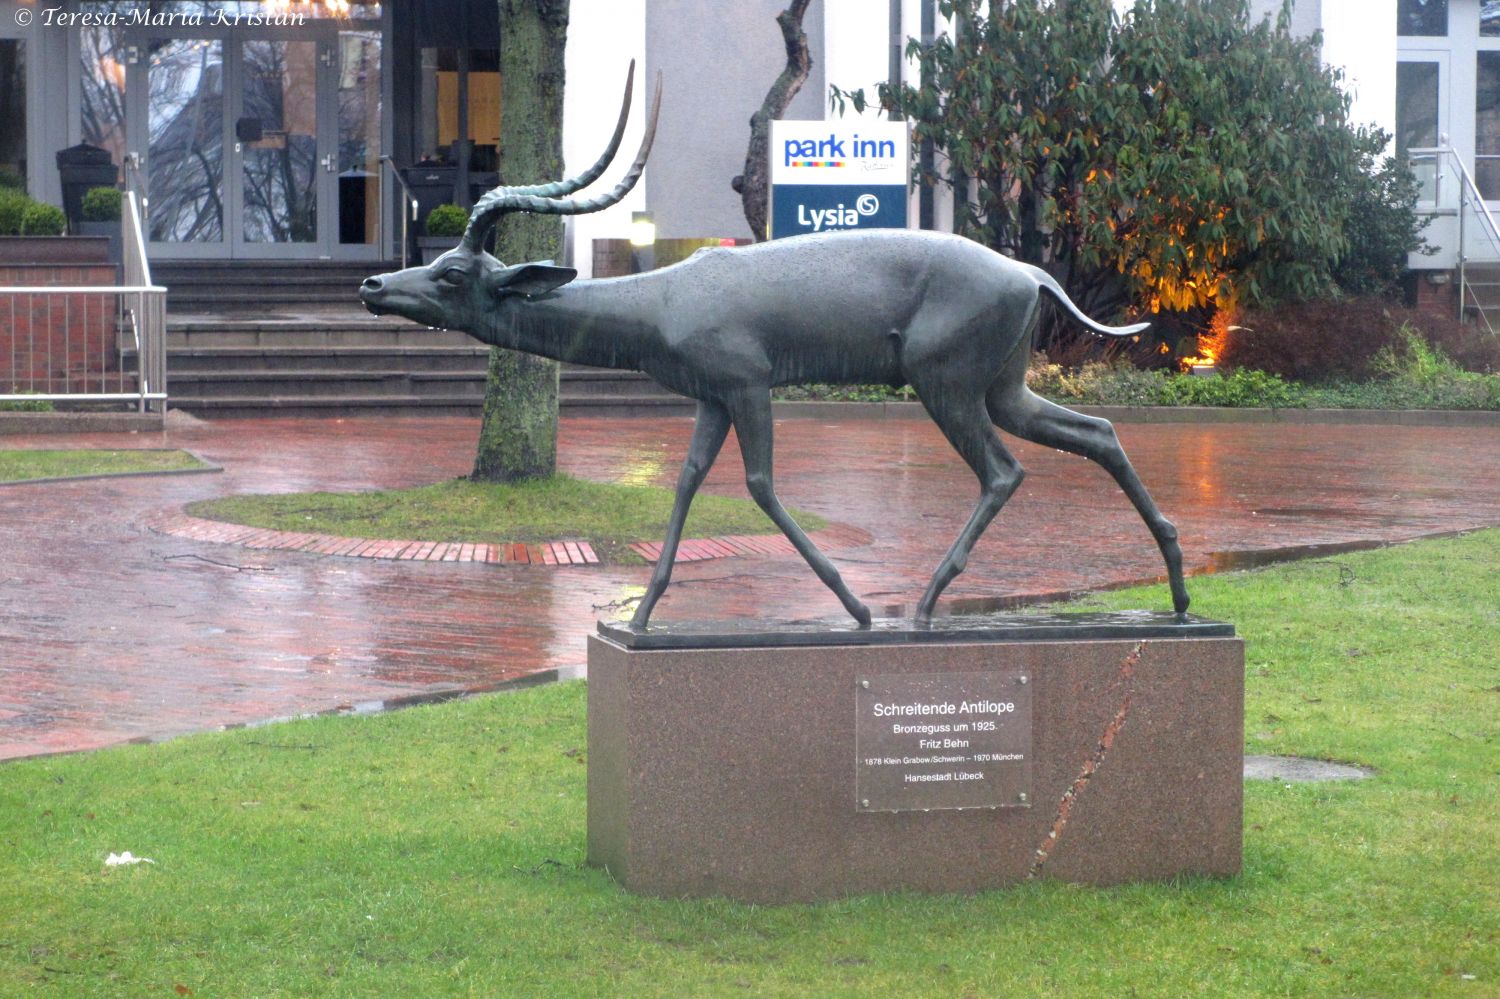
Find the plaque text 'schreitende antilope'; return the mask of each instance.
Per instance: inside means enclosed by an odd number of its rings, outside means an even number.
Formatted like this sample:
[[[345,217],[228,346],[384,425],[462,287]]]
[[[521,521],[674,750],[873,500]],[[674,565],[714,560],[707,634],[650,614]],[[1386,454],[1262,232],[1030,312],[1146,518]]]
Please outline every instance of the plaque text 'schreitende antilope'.
[[[1146,326],[1103,327],[1080,312],[1050,275],[958,236],[911,230],[850,231],[800,236],[746,247],[702,249],[683,263],[636,276],[573,282],[577,271],[545,261],[508,266],[482,250],[486,234],[502,215],[513,212],[576,214],[597,211],[619,202],[641,176],[654,135],[661,94],[659,82],[639,154],[620,183],[605,195],[585,200],[568,197],[602,175],[618,146],[629,115],[630,82],[615,132],[600,161],[572,180],[535,186],[496,188],[475,205],[463,243],[432,264],[367,279],[360,295],[371,312],[399,314],[428,326],[466,331],[485,343],[584,365],[644,371],[668,388],[698,401],[697,418],[661,554],[631,625],[643,629],[668,583],[688,508],[732,427],[737,431],[750,494],[863,627],[871,614],[781,505],[773,489],[771,388],[800,382],[910,385],[949,441],[980,479],[980,502],[936,571],[917,608],[918,622],[929,621],[940,593],[963,570],[973,545],[1022,480],[1023,470],[998,439],[992,424],[1027,440],[1086,456],[1108,469],[1145,521],[1165,558],[1176,612],[1188,607],[1176,529],[1159,511],[1128,461],[1109,422],[1075,413],[1035,396],[1024,383],[1043,291],[1095,334],[1130,337]]]

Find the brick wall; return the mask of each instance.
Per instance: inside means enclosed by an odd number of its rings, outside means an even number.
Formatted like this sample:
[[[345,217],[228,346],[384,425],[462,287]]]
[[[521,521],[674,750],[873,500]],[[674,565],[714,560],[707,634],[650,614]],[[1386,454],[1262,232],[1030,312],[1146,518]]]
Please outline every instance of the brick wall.
[[[1432,272],[1445,274],[1450,280],[1441,284],[1433,284],[1428,277],[1428,272],[1418,272],[1415,281],[1415,299],[1412,304],[1417,309],[1427,314],[1449,318],[1456,317],[1458,304],[1456,296],[1457,290],[1456,286],[1457,276],[1456,272]]]
[[[32,391],[48,393],[129,390],[134,381],[121,373],[116,332],[118,305],[113,293],[29,294],[0,292],[0,394]],[[113,285],[117,279],[114,265],[0,264],[0,289],[8,287]]]

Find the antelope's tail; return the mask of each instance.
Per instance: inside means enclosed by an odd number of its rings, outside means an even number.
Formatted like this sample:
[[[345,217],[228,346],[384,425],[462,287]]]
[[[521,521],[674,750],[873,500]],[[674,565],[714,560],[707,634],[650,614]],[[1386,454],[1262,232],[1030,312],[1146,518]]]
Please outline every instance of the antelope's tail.
[[[1057,281],[1049,274],[1040,268],[1024,264],[1036,279],[1041,289],[1047,292],[1076,320],[1090,330],[1101,335],[1115,337],[1129,337],[1139,334],[1150,327],[1151,323],[1139,323],[1121,327],[1114,327],[1100,324],[1083,313],[1069,297]]]

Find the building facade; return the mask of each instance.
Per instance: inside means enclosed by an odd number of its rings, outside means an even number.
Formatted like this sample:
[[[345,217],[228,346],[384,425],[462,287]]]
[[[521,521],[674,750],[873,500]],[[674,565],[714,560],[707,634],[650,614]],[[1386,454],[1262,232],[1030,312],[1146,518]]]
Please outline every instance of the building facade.
[[[474,191],[493,181],[499,120],[498,16],[491,0],[0,0],[0,168],[21,174],[34,198],[62,203],[56,151],[82,143],[108,150],[123,183],[134,185],[148,200],[149,254],[161,260],[388,259],[397,254],[401,198],[389,165],[450,167],[467,172]],[[570,255],[587,272],[591,239],[628,236],[631,212],[651,208],[662,237],[749,237],[731,180],[743,170],[749,119],[785,62],[776,16],[782,0],[708,4],[678,0],[572,0],[568,49],[564,153],[572,171],[593,161],[612,128],[626,68],[632,58],[641,66],[627,148],[638,138],[652,79],[660,72],[666,91],[655,151],[643,185],[608,213],[569,220]],[[869,0],[818,0],[804,19],[815,67],[787,117],[823,118],[828,84],[866,87],[886,77],[893,33],[918,22],[922,0],[877,1],[881,16],[871,19]],[[465,202],[461,178],[453,200]]]
[[[122,177],[149,198],[150,253],[158,259],[389,259],[398,253],[400,202],[389,165],[443,164],[471,175],[455,179],[455,200],[493,180],[499,117],[498,25],[492,0],[0,0],[0,169],[23,174],[33,197],[62,203],[55,152],[82,142],[108,150]],[[731,179],[743,170],[749,118],[785,62],[776,16],[785,0],[706,4],[692,0],[572,0],[563,152],[572,171],[591,162],[611,129],[625,67],[633,57],[642,68],[627,149],[638,137],[652,79],[660,72],[666,92],[656,148],[643,184],[615,209],[569,222],[569,255],[587,274],[592,239],[628,237],[632,212],[650,210],[661,238],[749,237]],[[1293,31],[1322,34],[1324,61],[1343,70],[1356,122],[1386,128],[1422,172],[1436,255],[1413,257],[1412,266],[1442,274],[1466,259],[1500,258],[1463,218],[1461,165],[1489,207],[1500,207],[1500,0],[1297,0],[1291,9]],[[814,0],[805,18],[813,71],[785,116],[801,119],[829,118],[828,88],[867,87],[911,68],[899,55],[906,38],[936,29],[932,0]],[[1277,16],[1282,0],[1251,0],[1255,16]],[[952,210],[938,197],[930,224],[946,226]]]

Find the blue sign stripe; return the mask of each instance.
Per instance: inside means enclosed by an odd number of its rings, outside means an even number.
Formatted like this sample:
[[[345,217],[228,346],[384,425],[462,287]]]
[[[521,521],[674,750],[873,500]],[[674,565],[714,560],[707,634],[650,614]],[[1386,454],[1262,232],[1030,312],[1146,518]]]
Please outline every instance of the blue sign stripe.
[[[772,187],[772,211],[770,223],[770,238],[777,238],[805,233],[870,228],[905,228],[907,224],[907,191],[903,185],[792,185],[779,184]]]

